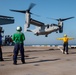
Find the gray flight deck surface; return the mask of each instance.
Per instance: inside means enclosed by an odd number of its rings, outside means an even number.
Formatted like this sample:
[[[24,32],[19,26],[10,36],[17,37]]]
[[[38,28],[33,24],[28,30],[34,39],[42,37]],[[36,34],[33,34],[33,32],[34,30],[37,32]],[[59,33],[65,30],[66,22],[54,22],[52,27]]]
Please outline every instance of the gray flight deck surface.
[[[12,46],[4,46],[2,47],[3,51],[3,55],[4,61],[1,62],[0,60],[0,75],[76,75],[76,49],[71,49],[70,47],[68,56],[67,54],[62,54],[62,52],[56,47],[46,47],[48,46],[39,47],[25,46],[25,58],[26,64],[22,64],[20,58],[20,54],[18,54],[18,62],[17,60],[18,65],[13,65],[13,61],[12,56],[13,58],[13,52],[12,54],[13,50],[14,47]]]

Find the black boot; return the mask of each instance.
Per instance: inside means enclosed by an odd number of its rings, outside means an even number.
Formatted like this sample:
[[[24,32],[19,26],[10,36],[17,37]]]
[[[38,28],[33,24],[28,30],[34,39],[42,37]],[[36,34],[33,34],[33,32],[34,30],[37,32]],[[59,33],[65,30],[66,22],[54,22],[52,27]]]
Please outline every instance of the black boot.
[[[0,59],[0,61],[5,61],[2,59]]]
[[[13,62],[14,65],[17,65],[17,62]]]

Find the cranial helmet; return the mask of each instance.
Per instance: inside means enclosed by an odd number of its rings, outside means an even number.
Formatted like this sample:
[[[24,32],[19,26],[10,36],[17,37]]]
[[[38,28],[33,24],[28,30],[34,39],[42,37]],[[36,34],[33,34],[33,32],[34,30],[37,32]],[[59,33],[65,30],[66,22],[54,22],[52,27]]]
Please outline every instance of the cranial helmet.
[[[64,37],[67,37],[66,33],[65,35],[64,33]]]
[[[19,26],[15,29],[18,31],[22,31],[22,27]]]

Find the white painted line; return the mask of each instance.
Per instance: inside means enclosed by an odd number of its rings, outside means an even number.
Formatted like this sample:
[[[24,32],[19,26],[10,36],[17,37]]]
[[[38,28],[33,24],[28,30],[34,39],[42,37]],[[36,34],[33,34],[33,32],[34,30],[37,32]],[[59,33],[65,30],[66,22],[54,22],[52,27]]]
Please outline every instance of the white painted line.
[[[60,49],[60,50],[63,54],[63,48],[62,50],[59,46],[58,49]]]

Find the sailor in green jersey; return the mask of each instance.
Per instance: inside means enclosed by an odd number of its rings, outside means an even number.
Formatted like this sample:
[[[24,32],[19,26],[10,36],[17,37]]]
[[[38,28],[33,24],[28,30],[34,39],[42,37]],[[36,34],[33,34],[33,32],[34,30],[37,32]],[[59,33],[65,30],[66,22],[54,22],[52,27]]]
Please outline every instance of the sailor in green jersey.
[[[13,40],[15,44],[14,49],[13,62],[14,65],[17,65],[17,56],[20,49],[21,59],[22,63],[24,64],[25,63],[24,52],[24,43],[25,37],[23,33],[20,31],[22,31],[22,27],[18,26],[20,27],[17,27],[16,31],[17,29],[17,32],[13,34],[12,39]]]

